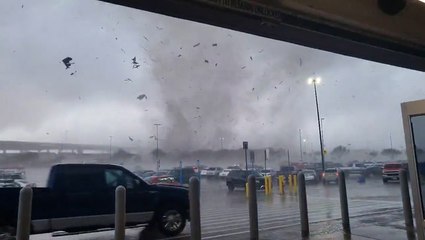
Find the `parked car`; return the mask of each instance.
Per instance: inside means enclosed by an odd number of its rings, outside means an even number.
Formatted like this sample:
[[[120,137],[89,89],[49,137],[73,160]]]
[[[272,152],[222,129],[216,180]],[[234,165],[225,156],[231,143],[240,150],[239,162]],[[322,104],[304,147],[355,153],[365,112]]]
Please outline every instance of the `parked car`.
[[[127,215],[126,226],[132,226],[142,224],[150,224],[166,236],[174,236],[182,232],[189,217],[189,206],[188,189],[184,187],[157,185],[148,184],[136,175],[121,166],[105,164],[59,164],[51,168],[46,188],[33,188],[31,229],[32,233],[43,233],[57,231],[66,231],[71,232],[85,230],[91,230],[114,227],[115,190],[117,186],[123,186],[127,189],[126,206]],[[1,235],[6,231],[13,234],[15,232],[20,188],[0,188],[0,223]]]
[[[193,169],[195,173],[200,173],[202,170],[207,168],[207,166],[203,165],[199,165],[199,169],[198,170],[198,166],[193,166]]]
[[[323,184],[327,184],[331,182],[339,183],[338,182],[338,175],[339,177],[338,169],[336,168],[327,168],[322,174],[322,180]]]
[[[173,176],[165,175],[163,176],[152,176],[145,179],[144,180],[149,183],[152,184],[157,184],[174,185],[180,185],[180,184]]]
[[[304,173],[306,183],[316,183],[318,180],[318,178],[315,170],[309,169],[305,169],[301,171]]]
[[[224,170],[220,167],[210,167],[201,171],[201,176],[207,177],[210,176],[208,177],[215,176],[219,176],[219,173]]]
[[[346,167],[341,167],[340,169],[344,171],[346,177],[350,176],[351,175],[356,175],[365,176],[366,174],[366,168],[365,164],[359,163],[353,163]]]
[[[228,175],[226,178],[226,184],[228,188],[228,189],[231,193],[235,188],[245,188],[247,181],[249,175],[253,174],[256,178],[256,185],[257,189],[264,189],[265,184],[264,183],[264,177],[259,173],[255,171],[237,170],[232,170]]]
[[[264,169],[258,172],[263,176],[270,176],[274,179],[276,177],[277,173],[275,170],[269,168],[267,169],[264,170]]]
[[[193,167],[184,167],[182,168],[175,168],[169,171],[168,175],[170,175],[174,177],[178,182],[180,182],[180,178],[182,178],[181,180],[183,184],[189,184],[189,179],[193,176],[197,176],[197,175],[193,169]]]
[[[17,188],[21,187],[20,184],[16,183],[13,179],[0,179],[0,188]]]
[[[224,178],[228,176],[228,174],[233,170],[231,169],[227,169],[229,168],[225,169],[219,173],[219,177],[222,178]]]
[[[288,179],[288,176],[292,174],[296,174],[298,172],[294,169],[296,168],[292,166],[281,166],[279,171],[277,173],[278,176],[283,176],[281,175],[285,176],[286,179]]]
[[[405,169],[407,170],[407,164],[399,163],[387,163],[383,165],[382,176],[383,183],[387,183],[389,181],[399,181],[400,179],[400,178],[399,174],[400,170]]]
[[[137,170],[139,171],[134,171],[134,173],[143,179],[151,176],[155,175],[156,172],[152,170]]]

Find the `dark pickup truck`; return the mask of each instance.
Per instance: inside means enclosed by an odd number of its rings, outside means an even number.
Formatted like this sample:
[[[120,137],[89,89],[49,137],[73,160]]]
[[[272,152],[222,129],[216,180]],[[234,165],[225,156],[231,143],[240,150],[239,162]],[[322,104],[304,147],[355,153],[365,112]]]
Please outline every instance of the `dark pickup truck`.
[[[128,170],[120,166],[104,164],[61,164],[51,167],[47,188],[33,188],[31,233],[43,233],[57,231],[65,231],[69,232],[84,231],[114,227],[115,195],[116,187],[122,185],[127,189],[126,196],[126,226],[133,226],[147,223],[149,227],[156,228],[163,234],[167,236],[174,236],[182,232],[189,217],[189,206],[188,189],[180,186],[150,185]],[[16,228],[19,194],[20,188],[1,188],[0,193],[0,233],[7,231],[13,233]]]

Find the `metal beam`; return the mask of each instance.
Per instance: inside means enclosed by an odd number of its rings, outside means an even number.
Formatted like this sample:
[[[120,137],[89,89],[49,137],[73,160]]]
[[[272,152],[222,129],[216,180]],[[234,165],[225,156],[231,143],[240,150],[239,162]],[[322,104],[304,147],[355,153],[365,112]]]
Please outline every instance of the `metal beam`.
[[[407,39],[401,39],[391,38],[377,32],[367,31],[368,27],[360,28],[355,28],[342,21],[332,20],[333,15],[327,19],[318,14],[314,17],[303,9],[291,8],[287,4],[283,7],[276,7],[278,2],[282,5],[284,1],[264,1],[259,5],[259,1],[228,0],[145,0],[99,0],[101,1],[120,5],[170,16],[194,21],[235,30],[269,38],[288,42],[345,55],[416,70],[425,71],[425,43],[420,41],[414,43]],[[339,1],[333,1],[334,5],[343,4]],[[238,7],[225,7],[226,4],[233,5]],[[417,29],[415,24],[412,29]],[[317,2],[328,2],[323,0]]]

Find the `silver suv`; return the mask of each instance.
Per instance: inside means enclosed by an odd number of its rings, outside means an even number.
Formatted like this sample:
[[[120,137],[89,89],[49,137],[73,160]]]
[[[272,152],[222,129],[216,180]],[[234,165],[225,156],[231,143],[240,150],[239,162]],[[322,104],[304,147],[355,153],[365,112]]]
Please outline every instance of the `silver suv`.
[[[337,168],[327,168],[322,174],[322,178],[323,184],[327,184],[331,182],[333,182],[337,183],[338,181],[338,172]]]

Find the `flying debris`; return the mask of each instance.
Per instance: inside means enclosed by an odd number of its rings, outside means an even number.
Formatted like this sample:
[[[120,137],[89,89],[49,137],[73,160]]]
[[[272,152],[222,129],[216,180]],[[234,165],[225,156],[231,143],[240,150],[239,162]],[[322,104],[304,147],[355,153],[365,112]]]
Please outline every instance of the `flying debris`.
[[[242,66],[241,69],[245,69],[246,67],[247,66]]]
[[[146,41],[149,41],[147,37],[145,36],[143,36]]]
[[[71,63],[72,59],[71,57],[67,57],[62,60],[62,61],[66,67],[67,70],[72,64],[74,64],[72,61]]]
[[[71,76],[77,73],[77,71],[73,71],[75,72],[70,73]]]
[[[218,64],[216,62],[215,64],[216,68]]]
[[[179,54],[178,57],[181,57],[183,55]]]
[[[284,82],[282,81],[278,84],[280,85]]]
[[[132,82],[132,79],[128,78],[127,78],[123,81],[128,82]]]
[[[163,28],[157,26],[155,27],[159,30],[163,30]]]
[[[140,100],[146,99],[147,101],[147,97],[146,94],[142,94],[138,96],[137,99]]]
[[[132,58],[132,60],[133,68],[139,68],[140,66],[138,62],[136,61],[136,57]]]
[[[252,91],[256,90],[254,89],[256,88],[252,88]]]
[[[199,110],[200,108],[201,107],[197,107],[195,108]]]
[[[262,53],[264,49],[260,49],[262,50],[259,50],[259,53]]]
[[[302,66],[303,62],[301,58],[299,58],[299,66]]]
[[[219,45],[217,43],[213,43],[212,46],[215,47]]]
[[[209,63],[209,61],[208,60],[204,60],[205,63]]]
[[[198,44],[193,45],[193,47],[196,47],[200,45],[200,43],[196,43]]]
[[[21,8],[24,8],[24,4],[23,5],[22,3]]]
[[[115,40],[118,40],[117,36],[116,38],[115,36]]]
[[[277,86],[273,87],[276,89],[277,89]]]
[[[46,131],[46,135],[49,135],[51,133],[47,132]]]
[[[134,141],[134,139],[133,138],[129,136],[130,137],[128,137],[130,141]]]
[[[251,62],[253,59],[251,55],[250,58]]]
[[[153,136],[148,137],[151,139],[156,137],[152,135]]]

